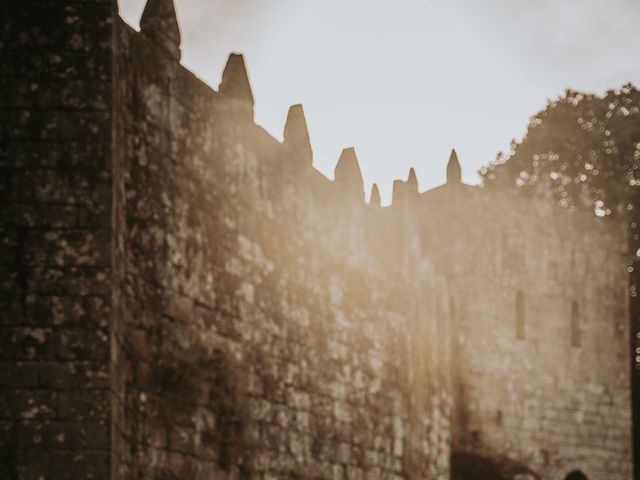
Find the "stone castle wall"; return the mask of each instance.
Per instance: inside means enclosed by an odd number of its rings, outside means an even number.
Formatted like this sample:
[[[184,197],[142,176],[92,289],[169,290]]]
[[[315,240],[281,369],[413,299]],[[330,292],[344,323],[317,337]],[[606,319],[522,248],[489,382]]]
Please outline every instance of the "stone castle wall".
[[[111,448],[110,405],[111,243],[112,160],[111,152],[112,32],[114,9],[112,1],[70,2],[47,2],[28,0],[7,0],[0,7],[2,20],[0,75],[0,271],[0,479],[77,478],[110,478]]]
[[[119,20],[115,1],[83,0],[51,3],[25,0],[3,4],[2,46],[8,57],[2,68],[0,161],[2,256],[0,362],[0,478],[299,479],[445,479],[450,475],[450,452],[504,459],[551,479],[578,467],[594,478],[629,478],[630,472],[624,234],[614,226],[456,184],[418,195],[414,171],[407,182],[395,184],[392,208],[364,204],[362,179],[354,149],[343,150],[332,182],[312,168],[313,158],[302,106],[291,107],[280,143],[253,122],[253,96],[242,56],[232,54],[216,91],[180,65],[180,33],[171,0],[149,0],[138,33]],[[515,339],[517,310],[524,312],[523,339]],[[579,330],[570,330],[574,303]],[[523,291],[523,304],[516,308],[517,290]]]
[[[153,25],[138,34],[119,22],[117,32],[114,164],[119,180],[116,213],[118,256],[116,351],[117,400],[115,474],[122,478],[189,478],[346,478],[353,479],[448,478],[449,457],[449,357],[438,340],[448,321],[445,285],[419,258],[412,269],[403,268],[386,245],[396,241],[396,222],[386,211],[364,205],[362,180],[353,150],[344,151],[333,183],[314,170],[302,107],[291,108],[282,145],[253,123],[253,100],[242,56],[231,55],[217,93],[180,66],[171,46],[154,42]]]
[[[454,327],[454,396],[456,400],[453,449],[459,451],[517,460],[545,478],[562,478],[573,470],[581,470],[590,478],[628,478],[632,477],[626,257],[623,224],[597,219],[586,213],[569,213],[544,201],[535,201],[461,185],[446,185],[423,195],[423,239],[426,251],[432,253],[437,270],[446,273],[451,292]]]

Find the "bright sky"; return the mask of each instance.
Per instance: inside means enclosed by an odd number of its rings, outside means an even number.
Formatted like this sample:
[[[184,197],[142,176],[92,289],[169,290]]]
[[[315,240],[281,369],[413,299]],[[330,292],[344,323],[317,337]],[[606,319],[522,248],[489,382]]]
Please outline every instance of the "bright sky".
[[[182,32],[182,63],[216,89],[229,51],[244,53],[256,101],[256,121],[280,140],[289,104],[302,103],[307,117],[316,168],[331,178],[342,147],[355,146],[368,192],[373,181],[378,183],[385,204],[390,200],[393,179],[406,179],[410,167],[416,167],[421,192],[443,182],[450,148],[457,148],[466,183],[478,183],[477,169],[494,158],[498,150],[507,149],[511,138],[523,136],[529,117],[545,106],[546,100],[562,94],[566,87],[601,93],[629,81],[640,84],[640,27],[640,1],[632,0],[175,0]],[[136,29],[145,0],[119,0],[122,17]]]

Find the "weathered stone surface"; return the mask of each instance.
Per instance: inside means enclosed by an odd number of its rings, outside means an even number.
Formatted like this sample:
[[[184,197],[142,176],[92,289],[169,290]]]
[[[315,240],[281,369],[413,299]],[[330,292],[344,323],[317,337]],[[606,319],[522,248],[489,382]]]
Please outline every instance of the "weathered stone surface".
[[[150,0],[138,34],[116,17],[112,0],[71,1],[52,4],[10,0],[1,42],[8,59],[1,70],[0,212],[0,478],[309,479],[448,479],[451,449],[481,458],[501,459],[512,477],[537,474],[556,479],[577,468],[596,478],[623,479],[630,475],[630,420],[626,346],[624,233],[615,225],[463,186],[456,157],[452,154],[447,185],[419,195],[415,171],[394,185],[394,205],[381,209],[378,188],[372,189],[371,207],[364,204],[363,182],[354,149],[344,149],[332,182],[313,169],[311,146],[301,105],[290,108],[282,145],[254,123],[252,90],[242,55],[231,55],[217,93],[178,64],[180,37],[172,0]],[[571,324],[574,303],[580,305],[579,341]],[[519,309],[522,313],[523,339],[514,338]]]
[[[181,56],[180,46],[181,40],[180,28],[177,20],[174,2],[173,0],[149,0],[146,4],[140,20],[140,26],[141,32],[157,44],[162,46],[168,54],[179,60]]]
[[[455,328],[453,358],[454,397],[453,450],[494,458],[507,457],[529,467],[543,478],[564,478],[571,470],[580,469],[590,478],[631,478],[631,432],[626,294],[626,253],[623,224],[599,220],[585,212],[570,213],[541,201],[528,200],[507,194],[489,194],[480,189],[450,182],[421,196],[423,240],[436,269],[447,274]],[[578,304],[577,319],[571,310]],[[519,312],[517,296],[523,299]],[[518,336],[518,321],[523,327]]]
[[[113,10],[111,2],[63,2],[7,1],[1,6],[3,18],[2,41],[3,60],[0,75],[2,131],[0,141],[0,237],[2,241],[3,286],[1,290],[0,383],[2,438],[0,477],[13,479],[50,478],[111,478],[109,359],[111,236],[111,75]]]
[[[409,475],[409,468],[431,478],[444,478],[448,471],[449,414],[448,359],[418,353],[408,370],[404,359],[415,351],[436,351],[436,338],[428,335],[429,325],[448,321],[443,281],[423,269],[405,271],[394,266],[394,256],[373,233],[389,229],[387,212],[370,213],[363,201],[362,179],[356,162],[359,201],[354,200],[352,190],[333,183],[312,170],[309,139],[301,107],[292,107],[282,145],[269,136],[247,114],[254,104],[242,57],[231,56],[218,93],[203,87],[179,66],[148,55],[163,55],[144,38],[120,24],[120,46],[131,45],[119,57],[114,114],[122,128],[116,132],[114,168],[123,172],[120,198],[123,217],[118,228],[121,284],[117,285],[120,317],[116,366],[121,378],[123,404],[120,473],[148,475],[193,468],[204,478],[251,476],[269,478],[333,476],[338,470],[345,479]],[[394,276],[389,284],[378,282],[385,274]],[[441,431],[431,431],[431,424],[443,425]],[[417,305],[418,296],[431,305]],[[355,165],[346,165],[347,178]]]

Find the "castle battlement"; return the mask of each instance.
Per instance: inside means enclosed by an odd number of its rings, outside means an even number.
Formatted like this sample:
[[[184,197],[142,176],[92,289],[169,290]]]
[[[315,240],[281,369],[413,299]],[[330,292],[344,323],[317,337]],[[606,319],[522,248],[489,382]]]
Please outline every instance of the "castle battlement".
[[[577,468],[592,478],[626,479],[631,470],[624,226],[539,201],[463,184],[457,153],[450,154],[445,185],[421,193],[414,168],[394,184],[392,205],[382,208],[375,183],[368,204],[355,148],[342,150],[332,181],[313,168],[313,151],[302,105],[290,106],[281,143],[253,122],[254,99],[243,55],[231,53],[216,92],[181,65],[180,28],[172,0],[148,0],[137,32],[120,20],[114,0],[39,2],[11,0],[2,40],[8,62],[2,72],[0,159],[3,290],[0,299],[2,478],[191,479],[429,479],[472,478],[474,465],[505,478],[561,478]]]

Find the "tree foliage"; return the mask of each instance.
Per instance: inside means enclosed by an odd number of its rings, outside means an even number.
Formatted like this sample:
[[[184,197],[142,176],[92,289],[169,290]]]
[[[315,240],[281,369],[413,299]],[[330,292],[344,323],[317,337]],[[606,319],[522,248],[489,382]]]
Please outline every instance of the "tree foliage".
[[[616,90],[611,90],[602,96],[569,90],[563,96],[548,102],[545,109],[531,117],[526,134],[521,141],[512,141],[509,153],[499,153],[496,160],[480,171],[485,186],[489,188],[502,187],[514,188],[520,193],[555,197],[564,208],[591,208],[599,216],[636,214],[640,209],[640,91],[633,85],[629,83]]]

